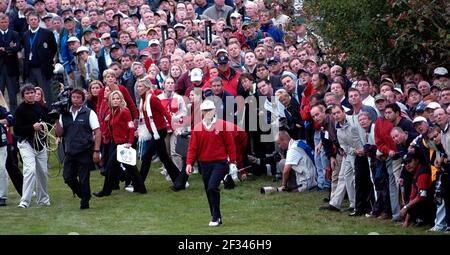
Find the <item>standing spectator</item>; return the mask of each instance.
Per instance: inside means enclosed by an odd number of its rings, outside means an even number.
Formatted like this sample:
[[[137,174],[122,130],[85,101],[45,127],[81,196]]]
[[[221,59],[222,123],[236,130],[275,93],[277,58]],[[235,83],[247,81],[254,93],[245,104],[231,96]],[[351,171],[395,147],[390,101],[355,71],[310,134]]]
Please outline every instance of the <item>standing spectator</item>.
[[[13,123],[13,117],[11,113],[4,107],[0,105],[0,135],[1,133],[0,142],[0,206],[6,206],[6,201],[8,197],[8,177],[6,168],[8,140],[7,138],[8,126],[11,126]],[[0,21],[1,23],[1,18]]]
[[[39,27],[39,16],[34,12],[30,12],[27,17],[27,21],[31,29],[24,34],[24,46],[25,54],[24,52],[23,70],[25,79],[43,88],[48,107],[52,102],[52,97],[50,85],[53,74],[53,60],[57,51],[57,45],[53,33],[47,29]]]
[[[200,108],[203,115],[203,121],[195,126],[191,136],[188,150],[186,172],[189,176],[192,172],[192,166],[196,160],[200,167],[212,218],[209,224],[212,227],[216,227],[222,224],[222,217],[220,209],[220,193],[219,186],[228,171],[236,179],[238,172],[236,164],[236,153],[233,138],[231,132],[225,131],[226,123],[215,117],[215,107],[213,101],[207,100],[202,103]],[[227,158],[229,158],[229,167]]]
[[[43,146],[45,137],[37,137],[37,131],[42,131],[44,128],[46,117],[41,107],[35,102],[35,89],[33,85],[29,84],[22,87],[21,94],[23,101],[16,110],[15,117],[14,131],[18,138],[18,146],[23,163],[23,172],[24,176],[23,187],[23,192],[19,206],[21,208],[29,208],[33,192],[36,187],[37,201],[38,205],[50,205],[50,199],[47,192],[48,172],[48,161],[47,148]]]
[[[108,98],[108,103],[110,112],[106,119],[110,136],[109,157],[106,167],[108,171],[101,191],[93,193],[94,196],[99,197],[110,196],[115,183],[118,179],[123,168],[130,175],[133,183],[134,191],[143,194],[147,193],[143,180],[136,166],[118,162],[116,157],[117,151],[117,146],[121,144],[126,148],[130,148],[133,142],[135,129],[133,119],[132,119],[130,110],[126,106],[126,102],[121,92],[117,90],[111,92]]]
[[[18,81],[19,71],[19,62],[17,54],[21,48],[19,34],[11,29],[8,29],[9,25],[9,17],[4,14],[0,13],[0,89],[3,95],[6,87],[7,87],[8,91],[10,109],[13,114],[17,106]]]

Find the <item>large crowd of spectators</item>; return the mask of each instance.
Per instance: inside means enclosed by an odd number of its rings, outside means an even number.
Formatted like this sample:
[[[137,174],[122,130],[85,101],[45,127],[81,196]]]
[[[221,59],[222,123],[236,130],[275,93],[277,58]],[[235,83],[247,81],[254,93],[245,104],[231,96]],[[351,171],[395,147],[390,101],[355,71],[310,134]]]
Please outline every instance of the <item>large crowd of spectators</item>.
[[[296,191],[329,191],[321,210],[340,211],[344,198],[349,198],[349,216],[373,217],[403,222],[403,226],[431,224],[433,231],[449,231],[450,221],[448,183],[450,141],[448,137],[450,109],[450,78],[447,63],[431,66],[429,73],[410,67],[394,71],[381,67],[379,77],[353,74],[351,67],[328,61],[327,49],[319,35],[313,32],[300,15],[290,15],[288,7],[275,1],[211,0],[180,1],[170,0],[0,0],[0,89],[9,95],[4,107],[15,113],[20,85],[30,82],[42,88],[39,93],[40,104],[50,111],[60,99],[56,96],[67,87],[86,91],[85,104],[97,114],[102,136],[102,155],[118,131],[112,127],[113,109],[126,107],[130,122],[117,122],[136,129],[134,142],[132,133],[122,140],[138,148],[142,163],[139,177],[133,167],[133,178],[121,177],[118,171],[113,177],[106,168],[102,170],[106,178],[103,190],[93,195],[107,196],[118,187],[118,179],[125,179],[128,190],[133,191],[139,181],[139,192],[145,193],[145,181],[155,154],[160,158],[174,190],[183,189],[189,185],[184,177],[180,179],[186,166],[186,157],[179,149],[191,130],[201,119],[199,107],[202,100],[209,98],[214,102],[217,117],[231,123],[241,181],[250,176],[268,175],[281,182],[281,190]],[[2,204],[7,197],[0,192]],[[114,104],[115,98],[122,103]]]

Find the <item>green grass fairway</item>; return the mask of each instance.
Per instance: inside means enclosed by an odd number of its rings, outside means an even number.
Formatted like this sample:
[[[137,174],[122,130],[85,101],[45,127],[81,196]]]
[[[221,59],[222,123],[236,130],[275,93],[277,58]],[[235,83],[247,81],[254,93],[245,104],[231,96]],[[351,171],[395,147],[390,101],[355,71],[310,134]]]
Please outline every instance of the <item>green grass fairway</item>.
[[[51,200],[51,207],[37,207],[34,198],[31,207],[27,209],[18,208],[19,197],[11,183],[9,187],[9,198],[6,207],[0,208],[1,221],[0,234],[4,235],[17,234],[50,234],[65,235],[71,232],[76,232],[82,235],[101,234],[109,235],[128,234],[206,234],[287,234],[291,235],[324,234],[349,234],[366,235],[371,232],[382,234],[426,234],[426,227],[413,227],[406,229],[388,220],[383,221],[361,217],[356,218],[347,216],[347,213],[326,212],[317,210],[326,194],[323,192],[297,193],[275,193],[263,195],[258,191],[261,186],[274,185],[270,177],[262,177],[239,184],[234,190],[221,190],[221,206],[224,224],[216,228],[207,227],[210,217],[207,202],[200,176],[194,174],[190,179],[190,189],[176,193],[170,190],[167,182],[160,174],[158,169],[160,164],[153,164],[151,172],[146,182],[149,193],[144,195],[126,192],[121,182],[122,190],[113,192],[112,196],[101,198],[92,197],[90,210],[79,210],[79,199],[73,197],[71,191],[63,182],[62,173],[58,174],[58,164],[52,160],[48,188]],[[91,191],[99,191],[104,180],[97,170],[91,173]]]

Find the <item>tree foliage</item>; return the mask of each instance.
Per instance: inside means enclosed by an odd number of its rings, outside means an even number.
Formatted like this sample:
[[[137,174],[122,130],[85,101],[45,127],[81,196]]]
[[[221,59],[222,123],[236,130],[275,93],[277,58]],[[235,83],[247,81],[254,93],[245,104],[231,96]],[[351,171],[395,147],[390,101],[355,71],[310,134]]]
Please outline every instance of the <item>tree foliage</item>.
[[[450,59],[450,1],[444,0],[305,0],[303,8],[305,17],[331,47],[329,53],[331,57],[340,58],[345,54],[345,60],[356,69],[361,70],[366,69],[369,64],[381,65],[386,64],[392,68],[399,68],[407,66],[413,66],[421,68],[432,68],[437,65],[447,65]]]

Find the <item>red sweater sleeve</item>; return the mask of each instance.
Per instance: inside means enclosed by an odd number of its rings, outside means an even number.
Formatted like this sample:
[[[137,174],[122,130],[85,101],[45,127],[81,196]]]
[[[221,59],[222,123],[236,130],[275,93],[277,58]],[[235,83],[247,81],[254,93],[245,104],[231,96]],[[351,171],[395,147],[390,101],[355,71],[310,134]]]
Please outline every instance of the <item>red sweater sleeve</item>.
[[[131,113],[132,119],[138,119],[139,117],[139,115],[135,104],[128,91],[125,86],[119,85],[119,89],[123,95],[124,97],[125,102],[127,103],[127,107],[130,111]]]
[[[165,109],[161,102],[157,97],[156,95],[155,95],[151,97],[151,106],[153,114],[156,111],[160,112],[166,119],[168,123],[170,123],[172,122],[172,118],[168,111]]]
[[[135,129],[133,120],[130,112],[128,109],[124,109],[121,113],[122,117],[122,120],[128,130],[128,142],[129,144],[133,144],[134,140],[134,135]]]
[[[200,130],[201,127],[197,127],[197,129],[194,129],[191,133],[191,137],[189,143],[187,156],[186,163],[191,165],[197,160],[198,154],[198,133],[202,131],[193,131],[196,130]],[[201,123],[200,123],[197,125],[195,126],[201,125]]]
[[[103,102],[104,98],[104,88],[101,88],[99,92],[98,98],[98,102],[96,108],[96,113],[99,113],[101,108],[101,106]]]
[[[386,137],[384,137],[383,132],[384,129],[389,128],[385,126],[382,119],[380,118],[379,117],[376,121],[375,126],[375,143],[377,147],[377,149],[385,155],[388,155],[390,150],[391,150],[388,145],[386,141]]]

